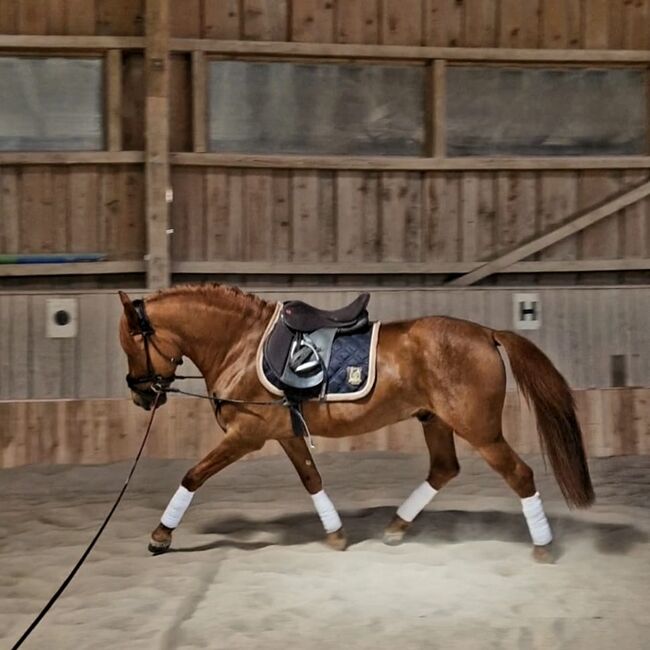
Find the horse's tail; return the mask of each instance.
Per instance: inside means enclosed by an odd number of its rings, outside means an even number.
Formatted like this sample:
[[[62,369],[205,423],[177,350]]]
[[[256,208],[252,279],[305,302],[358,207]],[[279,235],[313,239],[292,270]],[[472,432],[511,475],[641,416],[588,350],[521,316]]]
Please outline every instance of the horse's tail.
[[[534,406],[542,451],[549,458],[557,481],[568,505],[584,508],[590,506],[595,498],[584,449],[581,430],[576,416],[574,399],[567,382],[544,353],[528,339],[508,331],[493,331],[493,339],[504,347],[508,355],[513,374],[528,403]]]

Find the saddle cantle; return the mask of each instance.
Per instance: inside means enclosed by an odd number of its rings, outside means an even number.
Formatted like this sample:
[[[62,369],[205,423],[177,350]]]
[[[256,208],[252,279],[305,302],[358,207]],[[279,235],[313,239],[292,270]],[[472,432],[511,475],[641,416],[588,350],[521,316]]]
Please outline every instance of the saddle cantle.
[[[310,332],[323,328],[352,329],[356,330],[368,324],[367,306],[371,295],[363,292],[353,302],[346,306],[336,310],[323,310],[301,301],[288,301],[283,304],[282,319],[290,329],[300,332]]]
[[[370,323],[366,307],[369,301],[369,294],[363,293],[347,306],[333,311],[322,310],[301,301],[288,301],[278,305],[264,335],[258,351],[258,376],[263,385],[271,392],[277,395],[283,395],[295,403],[308,399],[317,399],[332,401],[358,399],[368,394],[374,385],[375,373],[375,351],[380,323]]]

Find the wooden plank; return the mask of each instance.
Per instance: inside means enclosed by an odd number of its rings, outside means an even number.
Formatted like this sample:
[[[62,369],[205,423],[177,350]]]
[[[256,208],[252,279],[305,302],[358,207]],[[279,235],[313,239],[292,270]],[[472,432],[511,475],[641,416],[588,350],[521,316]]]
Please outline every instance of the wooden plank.
[[[582,39],[584,48],[607,48],[609,43],[609,12],[610,0],[583,0],[583,35]]]
[[[205,152],[207,148],[207,72],[204,52],[194,51],[191,58],[192,80],[192,127],[193,151],[198,152]]]
[[[619,257],[620,242],[619,233],[619,215],[613,214],[605,218],[585,229],[580,236],[580,258],[585,259],[611,259]],[[619,178],[610,173],[600,172],[584,172],[580,175],[578,197],[578,206],[583,209],[588,208],[616,193],[620,188]]]
[[[646,49],[650,47],[650,4],[649,0],[635,0],[632,2],[612,2],[612,6],[618,4],[618,7],[612,7],[611,12],[617,17],[621,27],[620,32],[621,38],[610,44],[610,46],[620,47],[622,49]]]
[[[463,3],[459,3],[454,0],[428,0],[424,6],[424,44],[445,47],[455,47],[461,45],[462,27]]]
[[[128,274],[143,273],[146,265],[141,261],[111,261],[109,262],[65,263],[47,264],[0,264],[0,277],[54,276],[59,275],[81,275]]]
[[[162,288],[168,286],[170,281],[168,228],[169,218],[169,208],[167,200],[167,191],[169,187],[169,165],[168,161],[169,139],[168,95],[169,89],[169,4],[168,0],[148,0],[146,4],[146,110],[146,160],[145,164],[146,184],[146,216],[148,249],[147,254],[147,284],[149,288]]]
[[[149,9],[148,5],[151,0],[116,0],[95,0],[96,21],[96,33],[104,35],[141,35],[145,32],[146,13]]]
[[[144,49],[145,42],[142,37],[125,36],[87,35],[44,35],[22,34],[11,34],[1,33],[0,38],[0,49],[7,50],[16,50],[20,49],[33,50],[48,50],[57,51],[61,50],[98,52],[103,50],[116,49]]]
[[[409,192],[409,178],[405,173],[393,172],[384,174],[380,177],[380,230],[381,234],[380,247],[380,257],[381,261],[393,262],[398,261],[419,261],[418,251],[409,251],[407,245],[407,233],[408,207],[407,196]]]
[[[94,35],[96,24],[95,3],[84,0],[65,0],[65,34],[70,35]]]
[[[345,2],[338,2],[336,6],[336,39],[337,43],[354,44],[378,44],[380,39],[379,3],[375,0],[345,0]]]
[[[293,208],[292,221],[292,260],[296,262],[319,262],[319,249],[318,245],[319,225],[318,205],[319,201],[319,173],[308,171],[293,174],[292,182],[292,204]]]
[[[327,43],[334,42],[334,0],[302,0],[292,3],[290,40],[300,42],[323,42]]]
[[[620,251],[623,258],[637,258],[650,257],[650,201],[646,199],[627,207],[623,212],[621,223],[621,247]],[[624,184],[628,186],[637,184],[648,178],[644,172],[624,172]]]
[[[201,11],[202,0],[184,0],[181,2],[172,2],[170,6],[170,25],[171,35],[175,37],[186,38],[199,38],[202,36]]]
[[[66,0],[49,0],[47,8],[45,11],[47,13],[47,33],[54,34],[66,34]]]
[[[460,228],[459,224],[460,178],[457,174],[425,174],[423,193],[425,226],[428,234],[425,259],[431,261],[435,260],[439,262],[456,262],[460,260]]]
[[[109,151],[122,151],[122,54],[120,50],[112,49],[107,52],[106,59],[106,113],[105,117],[107,129],[107,147]]]
[[[542,19],[541,30],[541,47],[561,49],[581,47],[581,6],[580,2],[561,0],[541,0],[540,10]]]
[[[287,28],[288,24],[287,17],[287,0],[243,0],[242,8],[243,24],[242,36],[244,40],[287,41]]]
[[[572,172],[546,172],[540,176],[540,201],[539,205],[540,231],[545,232],[562,223],[578,210],[578,177]],[[540,260],[565,260],[576,259],[577,253],[577,239],[575,236],[564,239],[540,252]]]
[[[206,246],[204,207],[204,170],[188,168],[175,170],[172,176],[172,184],[174,195],[174,200],[171,206],[171,225],[173,232],[171,239],[171,249],[172,259],[185,260],[206,260]]]
[[[319,173],[319,183],[318,206],[317,210],[319,226],[318,239],[318,244],[319,260],[326,262],[334,261],[336,257],[337,239],[334,176],[333,172],[325,171]]]
[[[0,34],[17,34],[19,30],[18,24],[19,22],[18,18],[20,9],[19,6],[19,0],[0,0]]]
[[[215,167],[298,169],[398,170],[439,170],[443,171],[504,170],[621,169],[650,169],[650,157],[642,156],[598,157],[522,157],[518,158],[496,157],[460,157],[456,158],[383,156],[350,156],[251,154],[196,153],[172,153],[169,157],[172,165],[205,165]],[[14,154],[0,154],[0,165],[6,155],[8,164],[17,164]]]
[[[480,259],[480,252],[478,246],[479,195],[479,179],[476,173],[464,173],[461,178],[460,202],[461,238],[461,256],[463,260],[472,261]]]
[[[376,175],[358,172],[342,172],[337,175],[337,257],[340,262],[348,262],[356,268],[360,268],[359,263],[376,261],[380,260],[380,247],[378,218],[380,213],[378,200],[379,192],[379,180]]]
[[[228,171],[208,169],[205,176],[205,222],[206,260],[220,260],[227,259],[229,210],[229,175]]]
[[[0,152],[0,166],[9,165],[44,165],[117,164],[140,163],[144,162],[144,156],[142,152],[136,151],[115,152],[87,151],[89,152],[80,151],[76,152]]]
[[[502,47],[511,48],[538,48],[539,32],[539,0],[501,0],[499,16],[500,20],[498,44]]]
[[[273,171],[273,197],[272,220],[272,247],[271,256],[274,261],[279,262],[289,262],[291,255],[291,178],[290,172],[280,171]]]
[[[272,172],[266,171],[259,172],[254,171],[247,173],[244,177],[243,206],[242,218],[244,222],[245,241],[244,246],[245,255],[244,259],[257,261],[272,260],[272,248],[273,224],[272,220],[273,206],[273,185]]]
[[[145,155],[141,153],[145,147],[145,129],[144,125],[145,103],[145,72],[144,57],[141,53],[125,52],[122,57],[124,66],[123,74],[122,109],[123,148],[130,151],[137,151],[143,163]]]
[[[594,224],[608,216],[644,198],[650,194],[650,182],[646,182],[628,191],[622,193],[602,203],[596,207],[576,215],[574,219],[544,235],[537,237],[526,243],[515,247],[508,252],[487,263],[480,268],[450,282],[449,284],[455,286],[468,286],[489,275],[499,271],[561,240]]]
[[[40,34],[44,35],[48,33],[48,14],[42,0],[21,0],[19,7],[18,22],[18,31],[22,34]]]
[[[204,0],[203,5],[203,37],[210,39],[231,39],[235,40],[240,38],[240,5],[239,0]]]
[[[523,172],[511,173],[505,172],[497,175],[497,247],[499,251],[505,251],[510,249],[521,242],[531,238],[536,233],[536,198],[535,177],[529,172]]]
[[[382,28],[382,43],[390,45],[423,45],[423,26],[422,22],[423,8],[423,0],[382,0],[381,10]]]
[[[478,213],[476,227],[475,226],[477,242],[476,260],[488,260],[497,254],[497,245],[498,245],[497,234],[496,189],[496,180],[493,174],[489,173],[481,173],[478,177]]]
[[[115,332],[109,329],[109,321],[105,296],[100,294],[83,295],[79,300],[79,320],[80,326],[78,334],[79,348],[78,353],[83,362],[79,364],[78,377],[75,396],[81,398],[102,397],[110,394],[109,390],[108,375],[106,371],[106,360],[112,358],[108,353],[107,341],[115,336]]]
[[[465,16],[464,25],[464,32],[462,42],[463,46],[470,47],[495,47],[497,44],[497,14],[498,2],[470,2],[465,4],[464,9]]]
[[[0,170],[0,212],[3,216],[0,220],[0,251],[3,253],[16,253],[20,251],[20,221],[19,204],[20,200],[19,189],[19,174],[17,169],[9,167]]]

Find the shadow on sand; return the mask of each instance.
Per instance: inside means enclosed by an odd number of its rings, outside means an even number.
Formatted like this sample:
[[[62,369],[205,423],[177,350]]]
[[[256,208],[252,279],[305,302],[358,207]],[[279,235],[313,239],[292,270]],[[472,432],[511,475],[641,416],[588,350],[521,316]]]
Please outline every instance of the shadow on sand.
[[[233,517],[215,521],[202,527],[199,532],[207,536],[219,535],[219,539],[190,547],[172,548],[169,552],[200,552],[218,548],[257,549],[273,546],[289,546],[305,544],[323,539],[323,532],[316,515],[312,512],[284,516],[267,520]],[[405,542],[414,541],[427,544],[452,543],[471,541],[494,541],[531,543],[522,514],[497,511],[478,511],[443,510],[423,512],[407,535]],[[645,532],[631,525],[603,523],[586,521],[567,516],[549,517],[557,540],[564,546],[576,540],[592,540],[597,550],[604,554],[626,555],[639,544],[648,543],[649,537]],[[384,528],[394,515],[395,507],[376,507],[360,510],[340,512],[350,545],[373,539],[381,540]]]

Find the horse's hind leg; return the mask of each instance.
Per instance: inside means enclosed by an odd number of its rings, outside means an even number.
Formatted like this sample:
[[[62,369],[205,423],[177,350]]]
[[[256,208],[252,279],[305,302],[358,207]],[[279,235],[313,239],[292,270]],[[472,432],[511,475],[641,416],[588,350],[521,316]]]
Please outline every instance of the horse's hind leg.
[[[536,490],[533,471],[514,451],[500,433],[494,441],[477,447],[479,452],[491,467],[500,474],[508,484],[520,497],[524,514],[534,546],[533,551],[534,558],[541,562],[553,562],[553,557],[550,546],[552,539],[552,533],[539,495]]]
[[[336,550],[344,550],[348,544],[343,530],[341,521],[334,505],[324,490],[321,477],[303,437],[294,437],[278,441],[286,453],[297,472],[306,490],[311,496],[315,508],[326,532],[326,544]]]
[[[384,535],[384,542],[391,545],[400,543],[411,523],[439,490],[459,473],[459,466],[456,453],[453,435],[453,430],[438,417],[434,415],[429,419],[423,422],[424,437],[430,454],[430,467],[428,476],[425,482],[418,486],[398,509],[396,515],[386,529]]]
[[[170,547],[172,539],[172,532],[178,526],[196,491],[206,480],[243,456],[262,447],[265,440],[259,438],[247,437],[230,432],[220,443],[220,444],[187,472],[183,478],[180,486],[170,501],[158,525],[152,534],[149,546],[149,551],[155,554],[164,552]]]

